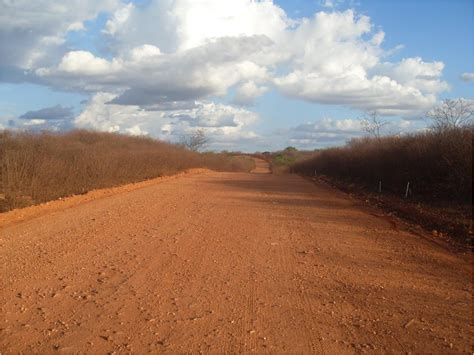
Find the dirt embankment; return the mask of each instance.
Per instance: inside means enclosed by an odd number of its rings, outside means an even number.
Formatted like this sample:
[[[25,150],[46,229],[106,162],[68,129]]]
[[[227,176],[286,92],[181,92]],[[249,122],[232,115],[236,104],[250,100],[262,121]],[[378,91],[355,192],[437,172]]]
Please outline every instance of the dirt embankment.
[[[467,256],[453,253],[427,239],[406,230],[399,220],[378,216],[345,195],[323,185],[316,185],[297,176],[265,174],[265,166],[261,162],[254,173],[219,173],[191,174],[159,183],[151,182],[135,189],[75,203],[64,201],[51,202],[44,213],[27,212],[21,220],[4,221],[0,234],[0,277],[2,281],[0,325],[0,349],[4,352],[50,352],[56,350],[67,352],[160,351],[176,352],[193,351],[234,352],[262,351],[329,352],[353,351],[410,352],[472,352],[472,265]]]

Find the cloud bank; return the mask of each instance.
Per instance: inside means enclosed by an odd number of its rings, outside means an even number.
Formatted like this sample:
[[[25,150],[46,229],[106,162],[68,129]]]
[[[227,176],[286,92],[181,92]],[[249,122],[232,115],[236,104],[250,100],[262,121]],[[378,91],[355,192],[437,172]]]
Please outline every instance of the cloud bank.
[[[29,80],[58,89],[88,93],[91,98],[81,114],[73,122],[75,126],[137,134],[157,134],[161,136],[176,136],[195,127],[204,127],[218,140],[251,139],[256,135],[249,128],[259,117],[247,108],[269,91],[274,90],[289,98],[320,104],[341,105],[359,110],[378,110],[380,114],[408,116],[427,110],[435,104],[440,93],[450,88],[442,79],[444,64],[438,61],[428,62],[419,57],[405,58],[396,62],[390,62],[391,49],[383,49],[385,33],[375,27],[370,18],[350,10],[340,11],[332,10],[319,12],[308,18],[290,18],[284,10],[269,0],[235,0],[231,2],[219,0],[153,0],[141,5],[113,0],[100,1],[74,0],[69,2],[40,0],[35,2],[2,0],[0,4],[0,66],[27,71]],[[104,53],[98,53],[86,48],[72,50],[68,46],[68,37],[71,33],[88,30],[88,23],[104,13],[108,15],[100,32]],[[326,8],[333,8],[338,1],[325,1]],[[462,80],[471,80],[472,73],[465,73]],[[324,127],[315,127],[321,132]]]

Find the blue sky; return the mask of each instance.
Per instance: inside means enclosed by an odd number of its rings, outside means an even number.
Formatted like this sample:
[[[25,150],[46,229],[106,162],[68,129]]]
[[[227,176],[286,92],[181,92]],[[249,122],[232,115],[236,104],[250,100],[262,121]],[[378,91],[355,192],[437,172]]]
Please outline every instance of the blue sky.
[[[474,99],[474,2],[469,0],[356,1],[328,0],[283,0],[267,1],[235,0],[224,6],[217,0],[199,2],[184,0],[169,1],[143,0],[130,3],[118,0],[90,1],[73,1],[61,8],[62,1],[39,0],[36,6],[25,0],[12,4],[0,3],[0,54],[4,59],[0,61],[0,127],[12,129],[57,130],[84,128],[131,134],[145,134],[172,141],[196,129],[204,128],[211,139],[211,149],[272,150],[292,145],[305,149],[311,149],[344,144],[348,139],[364,135],[357,120],[365,111],[375,110],[389,123],[386,134],[413,132],[423,129],[429,123],[419,118],[444,98]]]

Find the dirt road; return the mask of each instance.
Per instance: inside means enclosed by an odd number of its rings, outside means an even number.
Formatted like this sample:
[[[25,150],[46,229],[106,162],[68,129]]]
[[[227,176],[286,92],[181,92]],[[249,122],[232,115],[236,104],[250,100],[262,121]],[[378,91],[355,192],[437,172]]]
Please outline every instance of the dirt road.
[[[265,164],[259,164],[256,174],[204,172],[73,205],[60,200],[52,204],[67,204],[67,208],[57,208],[48,213],[3,227],[0,233],[1,292],[0,349],[1,353],[28,352],[199,351],[214,352],[289,351],[308,352],[375,351],[472,352],[472,293],[471,266],[465,256],[455,255],[425,238],[404,230],[398,222],[377,215],[343,194],[295,176],[266,174]]]

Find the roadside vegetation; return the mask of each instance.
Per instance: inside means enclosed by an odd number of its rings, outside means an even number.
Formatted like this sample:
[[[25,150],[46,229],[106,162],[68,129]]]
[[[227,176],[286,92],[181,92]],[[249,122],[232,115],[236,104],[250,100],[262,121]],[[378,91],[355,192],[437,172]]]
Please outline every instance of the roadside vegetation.
[[[440,230],[467,241],[472,242],[472,149],[474,128],[472,121],[474,104],[461,100],[447,100],[441,105],[426,115],[433,121],[430,129],[424,132],[399,136],[380,136],[380,129],[385,123],[374,113],[364,116],[363,126],[371,136],[350,141],[343,147],[331,148],[322,150],[309,159],[297,162],[291,166],[291,171],[304,175],[325,180],[348,192],[359,194],[365,199],[387,208],[395,213],[431,228],[436,236]]]
[[[218,171],[251,171],[255,166],[251,158],[231,153],[214,153],[210,152],[200,153],[196,151],[199,145],[193,144],[192,149],[187,148],[183,145],[172,144],[148,138],[78,130],[60,134],[48,133],[24,133],[6,131],[0,132],[0,212],[35,204],[75,194],[83,194],[90,190],[121,185],[177,173],[192,168],[206,168]],[[204,139],[198,139],[202,144]]]
[[[303,161],[312,157],[318,152],[316,151],[309,151],[299,150],[294,147],[290,146],[280,151],[257,153],[256,156],[265,160],[269,163],[272,173],[277,174],[286,173],[290,172],[291,168],[294,164],[298,162]]]
[[[391,193],[402,196],[462,202],[472,203],[472,156],[471,152],[474,129],[471,127],[450,129],[440,132],[427,132],[398,137],[394,136],[373,138],[369,137],[360,139],[351,140],[346,146],[322,150],[310,159],[299,162],[292,165],[292,171],[308,175],[326,175],[362,184],[371,190]]]

